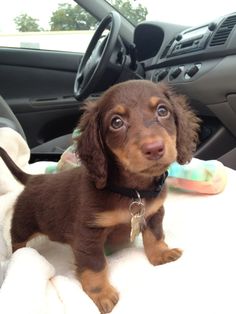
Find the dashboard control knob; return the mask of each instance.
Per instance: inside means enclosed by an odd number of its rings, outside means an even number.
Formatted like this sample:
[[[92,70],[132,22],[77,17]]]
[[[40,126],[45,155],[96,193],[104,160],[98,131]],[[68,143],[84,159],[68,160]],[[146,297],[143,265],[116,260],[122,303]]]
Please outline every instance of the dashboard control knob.
[[[189,69],[188,69],[186,73],[189,77],[193,77],[199,70],[199,67],[196,65],[193,66]]]
[[[217,25],[215,22],[210,23],[208,26],[208,28],[210,31],[214,31]]]
[[[179,41],[184,37],[180,34],[178,34],[176,37],[176,41]]]
[[[160,81],[164,79],[168,74],[168,70],[165,69],[161,71],[158,76],[158,81]]]
[[[179,67],[175,69],[170,73],[170,79],[175,79],[179,76],[182,71],[183,70]]]

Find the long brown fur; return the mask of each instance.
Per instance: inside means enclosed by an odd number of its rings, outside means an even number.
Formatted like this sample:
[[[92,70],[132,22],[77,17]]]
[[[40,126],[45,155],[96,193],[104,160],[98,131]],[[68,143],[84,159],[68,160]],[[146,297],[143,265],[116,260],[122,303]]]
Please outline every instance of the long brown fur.
[[[118,301],[119,297],[118,292],[109,283],[107,272],[107,266],[104,250],[105,245],[111,249],[117,249],[129,242],[131,216],[129,212],[129,206],[133,199],[110,191],[108,187],[114,185],[139,190],[147,190],[153,188],[155,178],[160,177],[164,173],[171,163],[177,160],[182,164],[190,161],[197,144],[198,119],[187,105],[185,97],[175,94],[166,86],[140,80],[121,83],[112,87],[96,102],[87,104],[79,125],[82,133],[78,140],[78,154],[82,162],[82,167],[55,174],[27,175],[14,165],[5,152],[1,149],[0,154],[6,164],[18,180],[25,184],[25,188],[18,198],[15,205],[11,229],[12,244],[14,249],[21,247],[35,234],[39,233],[46,234],[50,239],[71,245],[75,258],[77,269],[77,276],[86,292],[97,305],[101,313],[109,313]],[[167,191],[165,185],[158,197],[154,197],[143,200],[146,209],[145,216],[148,226],[143,230],[144,250],[149,260],[152,264],[156,265],[176,260],[181,254],[180,249],[169,249],[164,240],[162,225],[164,213],[163,205]]]

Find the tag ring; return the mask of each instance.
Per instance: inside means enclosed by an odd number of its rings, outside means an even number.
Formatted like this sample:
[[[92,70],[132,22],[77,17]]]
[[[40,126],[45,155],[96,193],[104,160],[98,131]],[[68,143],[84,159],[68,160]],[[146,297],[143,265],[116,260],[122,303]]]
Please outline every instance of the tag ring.
[[[145,213],[145,208],[144,204],[140,201],[133,201],[129,206],[129,210],[132,217],[136,215],[141,216],[143,216]]]

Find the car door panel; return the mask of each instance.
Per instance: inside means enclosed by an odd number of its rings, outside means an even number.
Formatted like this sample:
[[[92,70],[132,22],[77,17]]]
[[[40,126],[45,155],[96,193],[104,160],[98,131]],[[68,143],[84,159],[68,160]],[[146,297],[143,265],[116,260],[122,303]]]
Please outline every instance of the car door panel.
[[[41,101],[39,105],[34,104],[23,105],[24,110],[20,109],[22,108],[18,103],[17,106],[12,106],[12,108],[20,122],[25,132],[29,146],[34,147],[47,141],[65,134],[71,133],[76,125],[79,117],[79,113],[80,103],[71,98],[71,102],[67,99],[57,99],[54,101],[46,101],[45,104]]]
[[[72,131],[78,119],[80,103],[73,98],[73,86],[76,73],[82,54],[73,53],[35,50],[6,48],[0,48],[0,93],[5,99],[21,123],[26,135],[30,148],[50,139],[67,133]]]

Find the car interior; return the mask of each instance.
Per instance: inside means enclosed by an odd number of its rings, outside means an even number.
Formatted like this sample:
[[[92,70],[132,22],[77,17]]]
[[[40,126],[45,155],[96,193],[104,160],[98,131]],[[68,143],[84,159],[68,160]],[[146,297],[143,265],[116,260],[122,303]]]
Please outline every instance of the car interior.
[[[214,19],[203,25],[192,27],[156,21],[144,21],[135,26],[115,10],[108,2],[99,0],[94,1],[76,0],[80,5],[100,21],[99,25],[85,53],[81,53],[6,47],[0,47],[0,126],[9,126],[15,129],[26,139],[31,151],[31,161],[44,160],[57,160],[62,152],[69,146],[71,139],[71,134],[77,123],[81,114],[81,108],[86,98],[95,99],[106,89],[116,83],[132,79],[142,79],[167,83],[180,93],[186,94],[191,105],[202,121],[198,148],[195,157],[206,160],[217,159],[236,170],[236,73],[234,67],[236,59],[236,13],[225,15]],[[108,34],[104,36],[103,32],[109,28]]]
[[[235,270],[236,258],[234,250],[236,231],[235,225],[236,215],[234,202],[236,178],[236,18],[235,1],[216,2],[179,0],[157,2],[153,0],[52,0],[48,1],[28,0],[5,0],[0,3],[0,244],[0,310],[2,314],[25,313],[37,314],[112,313],[208,314],[236,313],[235,290],[236,274]],[[109,98],[116,109],[98,113],[96,106],[88,106],[111,87],[120,82],[127,82],[126,86],[137,86],[131,93],[119,91],[120,98],[103,97],[97,109],[109,107]],[[122,108],[122,101],[127,95],[136,99],[131,105],[137,118],[127,119],[127,124],[120,140],[112,121],[118,122],[127,107]],[[145,160],[154,161],[161,170],[149,167],[136,173],[126,164],[139,168],[139,153]],[[176,96],[176,92],[187,96],[189,105],[201,120],[197,148],[193,159],[198,119],[185,104],[185,98]],[[63,17],[68,17],[71,10],[80,16],[81,20],[77,19],[75,28],[69,30]],[[150,144],[150,138],[159,136],[168,133],[168,146]],[[168,112],[159,97],[153,97],[153,89],[161,90],[160,95],[168,96]],[[132,144],[142,133],[149,136],[147,145],[140,140],[139,150]],[[54,16],[61,18],[64,29],[53,28],[52,20]],[[140,85],[152,86],[151,93],[136,93]],[[147,119],[146,94],[155,116]],[[26,17],[32,27],[20,31],[18,21],[25,22]],[[132,146],[126,155],[121,148],[129,143],[129,134]],[[157,87],[140,79],[167,85],[171,88]],[[124,163],[111,155],[116,151],[126,159]],[[82,133],[76,128],[79,121],[83,133],[78,142],[72,139]],[[151,5],[148,14],[139,3]],[[112,126],[103,146],[102,137]],[[150,156],[150,147],[155,147],[155,156]],[[180,156],[182,152],[190,151],[186,159]],[[171,160],[162,158],[163,152],[167,152]],[[106,153],[112,160],[103,162]],[[80,120],[86,103],[85,118]],[[102,116],[110,125],[101,124]],[[86,133],[86,127],[91,127],[93,132]],[[40,12],[47,24],[41,23]],[[118,245],[127,238],[127,244]],[[168,113],[158,112],[158,107]],[[146,131],[150,124],[152,133]],[[100,148],[101,154],[97,154],[96,148]],[[113,241],[118,250],[114,252]],[[81,144],[84,137],[86,145]]]

